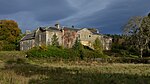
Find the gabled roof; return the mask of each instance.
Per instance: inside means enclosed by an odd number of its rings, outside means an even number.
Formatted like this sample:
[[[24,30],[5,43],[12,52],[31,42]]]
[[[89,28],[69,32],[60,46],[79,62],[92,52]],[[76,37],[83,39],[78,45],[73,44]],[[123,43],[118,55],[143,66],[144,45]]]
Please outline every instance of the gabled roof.
[[[40,27],[40,30],[43,31],[61,31],[63,29],[65,30],[78,31],[82,29],[76,28],[63,27],[59,29],[55,27]]]
[[[92,34],[97,35],[102,35],[102,34],[95,32]]]
[[[31,33],[33,34],[28,34],[24,36],[21,40],[21,41],[34,39],[35,37],[35,33]]]
[[[93,33],[97,33],[99,31],[97,29],[93,28],[86,28]]]
[[[74,28],[65,27],[62,29],[67,30],[78,31],[82,29]]]
[[[38,28],[42,31],[59,31],[61,30],[55,27],[40,27]]]
[[[55,27],[48,27],[47,26],[46,31],[59,31],[61,30]]]

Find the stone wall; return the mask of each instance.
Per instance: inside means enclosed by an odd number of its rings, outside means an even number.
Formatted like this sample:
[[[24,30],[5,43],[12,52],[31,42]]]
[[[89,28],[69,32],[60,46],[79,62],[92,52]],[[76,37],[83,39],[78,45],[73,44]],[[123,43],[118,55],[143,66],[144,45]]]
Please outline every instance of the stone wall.
[[[76,38],[81,41],[81,45],[82,43],[83,45],[91,47],[93,49],[94,49],[93,46],[94,41],[95,43],[96,38],[99,38],[103,46],[103,49],[106,50],[110,50],[111,48],[112,39],[108,37],[104,37],[103,35],[99,34],[94,34],[89,30],[86,28],[78,30],[74,29],[69,29],[65,28],[67,29],[57,30],[53,29],[45,30],[41,30],[40,28],[36,30],[35,35],[35,39],[22,41],[20,43],[20,47],[21,45],[20,49],[22,50],[26,50],[30,49],[35,46],[39,46],[44,45],[49,46],[47,45],[52,45],[52,39],[54,34],[56,34],[58,39],[59,44],[61,47],[61,45],[65,47],[66,48],[71,48],[74,44],[76,40]]]
[[[79,33],[77,33],[79,40],[80,40],[82,45],[88,46],[92,48],[93,48],[93,43],[95,42],[96,38],[100,38],[101,40],[101,35],[96,35],[92,33],[92,32],[85,28],[83,29],[77,32]]]
[[[46,45],[46,32],[45,31],[43,32],[38,29],[36,32],[35,37],[35,45],[37,46]]]
[[[29,40],[21,41],[20,44],[20,50],[28,50],[34,47],[35,45],[35,40],[33,39]]]
[[[62,35],[61,31],[46,31],[46,45],[52,45],[52,39],[54,34],[56,34],[56,35],[58,39],[59,45],[62,45]]]
[[[76,38],[76,34],[77,32],[72,30],[66,29],[65,29],[61,32],[63,32],[63,46],[66,48],[70,48],[74,45]]]

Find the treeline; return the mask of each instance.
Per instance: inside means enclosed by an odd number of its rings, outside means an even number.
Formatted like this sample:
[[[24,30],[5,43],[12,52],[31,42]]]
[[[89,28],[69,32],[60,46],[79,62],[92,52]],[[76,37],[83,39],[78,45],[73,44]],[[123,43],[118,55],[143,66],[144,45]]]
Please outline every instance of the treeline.
[[[17,22],[16,22],[12,20],[0,20],[0,51],[8,51],[15,50],[19,50],[19,41],[21,38],[21,31],[18,26]]]

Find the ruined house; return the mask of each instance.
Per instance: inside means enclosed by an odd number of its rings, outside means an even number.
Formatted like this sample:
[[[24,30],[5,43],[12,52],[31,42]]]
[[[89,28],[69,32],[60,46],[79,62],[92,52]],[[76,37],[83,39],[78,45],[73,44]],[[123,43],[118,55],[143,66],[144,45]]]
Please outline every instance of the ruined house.
[[[103,46],[103,49],[106,50],[110,50],[111,48],[111,46],[112,38],[108,37],[98,33],[98,31],[94,31],[90,29],[84,28],[74,28],[62,27],[61,28],[59,24],[56,24],[55,27],[42,27],[36,28],[38,29],[34,31],[34,32],[26,34],[21,40],[20,43],[20,50],[28,50],[36,46],[47,45],[45,46],[52,45],[52,38],[54,34],[57,36],[58,40],[60,46],[64,46],[66,48],[71,48],[74,44],[78,37],[78,40],[80,40],[81,44],[85,46],[87,46],[93,49],[93,44],[96,38],[99,38]]]

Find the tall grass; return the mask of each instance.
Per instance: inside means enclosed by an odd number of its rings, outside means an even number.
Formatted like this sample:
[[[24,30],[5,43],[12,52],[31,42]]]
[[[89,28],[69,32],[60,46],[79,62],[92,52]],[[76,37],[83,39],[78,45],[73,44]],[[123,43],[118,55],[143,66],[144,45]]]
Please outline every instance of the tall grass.
[[[0,84],[52,84],[64,83],[67,84],[150,84],[150,65],[148,64],[115,64],[101,63],[94,61],[87,62],[83,60],[81,61],[55,61],[49,62],[50,59],[42,58],[38,59],[34,58],[27,59],[29,58],[23,58],[23,56],[22,52],[17,52],[16,56],[10,54],[14,52],[10,52],[8,58],[6,54],[6,52],[3,52],[5,56],[1,56],[3,55],[1,53],[0,75]],[[18,56],[21,56],[22,54],[22,57],[18,58]],[[1,58],[1,57],[5,57],[5,59],[3,58]],[[13,56],[12,58],[10,57]]]

